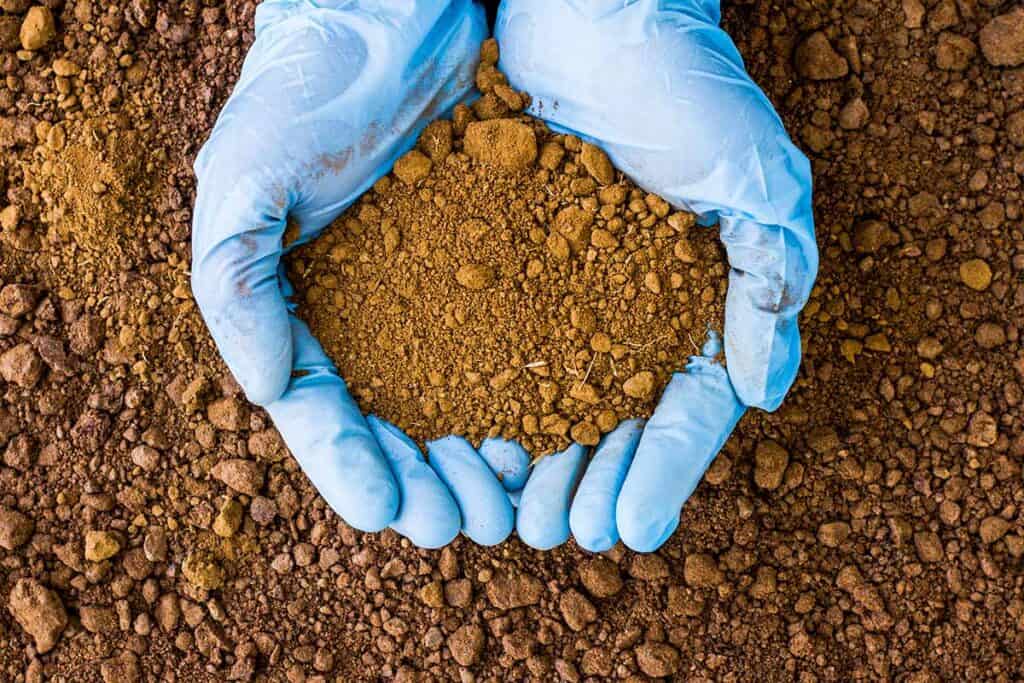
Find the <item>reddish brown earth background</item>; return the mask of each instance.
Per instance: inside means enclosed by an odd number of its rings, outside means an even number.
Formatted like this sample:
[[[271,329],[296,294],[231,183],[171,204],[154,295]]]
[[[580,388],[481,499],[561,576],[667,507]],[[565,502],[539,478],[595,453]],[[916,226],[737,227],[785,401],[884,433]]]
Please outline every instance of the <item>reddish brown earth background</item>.
[[[655,555],[639,556],[620,548],[596,558],[569,546],[537,553],[514,540],[488,551],[461,540],[442,552],[416,551],[394,534],[364,536],[341,524],[303,477],[263,412],[247,404],[216,355],[188,292],[190,210],[196,184],[189,166],[235,79],[251,37],[255,2],[0,0],[0,405],[0,681],[646,680],[662,676],[682,681],[1016,680],[1024,676],[1023,531],[1022,527],[1024,254],[1021,183],[1024,172],[1024,11],[1018,3],[977,0],[726,2],[724,17],[749,66],[814,164],[822,272],[802,322],[808,352],[798,383],[778,414],[748,414],[685,509],[679,532]]]

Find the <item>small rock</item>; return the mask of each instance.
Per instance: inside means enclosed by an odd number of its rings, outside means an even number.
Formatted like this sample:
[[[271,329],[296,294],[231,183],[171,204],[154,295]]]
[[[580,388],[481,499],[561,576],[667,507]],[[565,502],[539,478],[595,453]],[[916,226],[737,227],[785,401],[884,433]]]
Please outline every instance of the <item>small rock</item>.
[[[820,543],[830,548],[835,548],[839,546],[844,542],[851,532],[851,528],[848,523],[839,521],[822,524],[818,529],[817,536]]]
[[[789,462],[789,453],[777,442],[770,440],[758,442],[755,453],[755,461],[754,480],[758,487],[769,490],[776,490],[782,483],[784,474]]]
[[[590,594],[598,598],[606,598],[614,596],[622,590],[623,583],[618,566],[608,558],[596,557],[580,565],[579,569],[580,579],[583,585]]]
[[[232,489],[238,492],[251,496],[258,496],[264,484],[264,468],[256,462],[244,459],[228,459],[220,462],[211,469],[211,474]]]
[[[120,536],[114,532],[98,530],[87,530],[85,536],[85,559],[92,562],[101,562],[115,556],[121,550],[122,544]]]
[[[166,560],[167,556],[167,537],[166,532],[163,528],[154,526],[149,529],[144,539],[143,548],[146,559],[151,562],[162,562]]]
[[[642,581],[658,581],[669,577],[670,573],[668,563],[658,554],[650,553],[652,554],[639,554],[635,556],[630,566],[629,571],[631,576]]]
[[[223,570],[213,557],[204,552],[200,551],[187,556],[181,566],[182,573],[187,581],[193,585],[208,590],[218,590],[223,584],[226,575]]]
[[[20,38],[23,49],[32,51],[42,49],[56,36],[56,30],[54,18],[50,8],[43,6],[34,6],[29,9],[22,23],[20,31]]]
[[[104,683],[137,683],[141,677],[138,658],[133,652],[127,650],[116,656],[104,660],[100,666],[100,672]]]
[[[450,580],[444,587],[445,599],[450,606],[458,608],[464,608],[470,606],[472,602],[473,591],[472,584],[467,578]]]
[[[487,597],[495,608],[507,610],[538,604],[544,591],[544,585],[539,579],[527,574],[500,574],[487,583],[486,590]]]
[[[597,608],[584,596],[572,588],[562,594],[559,605],[563,617],[567,625],[574,631],[581,631],[589,624],[597,619],[598,615]]]
[[[992,272],[988,264],[983,259],[972,259],[961,264],[959,269],[960,277],[963,283],[972,289],[979,291],[983,291],[988,288],[992,280]]]
[[[975,334],[975,339],[977,343],[981,348],[988,349],[996,348],[1005,343],[1007,339],[1006,334],[1002,326],[996,323],[990,322],[983,322],[978,327]]]
[[[994,417],[983,411],[979,411],[973,414],[967,426],[967,441],[969,445],[986,448],[993,446],[998,439],[998,425]]]
[[[58,639],[68,623],[66,611],[58,595],[34,579],[21,579],[16,582],[9,596],[8,608],[20,626],[34,639],[36,650],[41,654],[48,652],[55,646]]]
[[[6,381],[17,385],[25,389],[32,389],[42,376],[44,367],[38,352],[28,343],[22,343],[12,348],[0,355],[0,375]]]
[[[671,676],[677,672],[680,666],[680,656],[678,650],[665,643],[648,642],[636,647],[636,654],[637,664],[645,675],[655,678],[662,678]]]
[[[15,318],[20,318],[32,311],[39,297],[39,290],[30,286],[14,284],[9,284],[0,289],[0,312]]]
[[[571,429],[570,435],[573,441],[584,446],[597,446],[600,441],[601,436],[601,432],[597,425],[587,419],[574,425]]]
[[[908,29],[919,29],[925,24],[925,5],[919,0],[903,0],[903,26]]]
[[[918,557],[923,562],[932,563],[941,561],[944,557],[944,551],[940,539],[936,533],[929,531],[922,531],[914,534],[914,542]]]
[[[215,427],[222,430],[234,432],[242,430],[248,425],[249,419],[248,410],[241,400],[232,397],[228,397],[211,402],[207,408],[207,417]]]
[[[644,400],[649,398],[653,395],[655,387],[655,377],[653,373],[648,371],[642,371],[635,374],[627,380],[623,385],[623,391],[628,396],[640,400]]]
[[[868,122],[870,115],[869,109],[861,97],[855,97],[848,102],[841,110],[839,116],[839,123],[842,128],[846,130],[857,130],[863,128]]]
[[[1011,526],[1009,522],[1002,518],[997,516],[989,516],[982,520],[979,526],[979,533],[982,540],[987,546],[1003,538],[1009,530]]]
[[[603,150],[594,145],[585,142],[582,147],[581,158],[581,162],[591,176],[601,185],[611,185],[614,181],[614,169],[610,160]]]
[[[478,161],[514,170],[528,167],[536,160],[538,151],[535,133],[531,127],[521,122],[510,119],[496,119],[492,120],[472,122],[467,126],[464,139],[464,150],[469,156]]]
[[[134,464],[147,472],[151,472],[157,469],[160,463],[160,453],[155,449],[145,444],[141,444],[132,449],[129,455]]]
[[[1024,63],[1024,7],[1016,7],[1015,9],[994,18],[982,28],[979,38],[982,51],[988,62],[994,66],[1002,66],[1013,67]]]
[[[430,158],[423,153],[417,150],[411,150],[396,161],[394,167],[394,174],[406,184],[412,186],[428,176],[432,167],[432,162]]]
[[[178,624],[181,614],[179,599],[177,595],[173,593],[166,593],[158,598],[154,613],[157,622],[165,633],[170,633],[174,631]]]
[[[482,264],[471,263],[462,265],[457,271],[455,277],[459,285],[467,289],[480,291],[494,285],[496,275],[494,268]]]
[[[878,220],[868,219],[860,222],[855,226],[853,240],[854,246],[858,252],[866,254],[875,253],[884,247],[893,245],[898,242],[898,237],[895,232],[891,230],[888,224]]]
[[[724,577],[714,558],[706,554],[691,554],[686,557],[684,564],[684,578],[688,586],[696,588],[710,588],[718,585],[723,581]]]
[[[483,650],[485,639],[485,635],[482,629],[477,624],[470,624],[459,627],[448,639],[448,646],[455,661],[460,665],[465,667],[472,666],[478,659]]]
[[[977,45],[969,38],[948,32],[943,32],[939,37],[936,52],[936,64],[940,69],[950,71],[962,71],[966,69],[977,53]]]
[[[826,35],[820,31],[816,31],[809,36],[797,47],[795,55],[795,63],[797,71],[801,76],[814,80],[828,80],[841,78],[847,75],[849,71],[847,60],[834,49]]]
[[[428,157],[435,163],[442,163],[451,152],[453,147],[453,126],[451,121],[443,119],[433,121],[427,125],[419,139],[419,146]]]
[[[96,352],[101,346],[106,336],[106,327],[102,318],[92,315],[83,315],[71,324],[68,335],[69,345],[73,353],[83,356],[88,356]]]
[[[250,502],[249,511],[250,516],[257,525],[264,526],[271,523],[277,515],[277,506],[274,500],[261,496],[257,496]]]
[[[212,527],[213,532],[221,537],[228,538],[234,536],[241,524],[243,516],[244,510],[241,504],[233,498],[228,498],[221,507],[217,516],[214,520]]]
[[[23,545],[30,539],[34,529],[34,524],[33,520],[19,512],[0,505],[0,548],[11,551]]]
[[[88,632],[96,634],[112,634],[119,631],[119,621],[117,615],[113,609],[109,607],[95,606],[83,606],[79,608],[79,615],[82,625]]]
[[[429,607],[437,609],[444,607],[445,602],[444,589],[443,584],[439,581],[432,581],[421,588],[419,592],[420,600]]]

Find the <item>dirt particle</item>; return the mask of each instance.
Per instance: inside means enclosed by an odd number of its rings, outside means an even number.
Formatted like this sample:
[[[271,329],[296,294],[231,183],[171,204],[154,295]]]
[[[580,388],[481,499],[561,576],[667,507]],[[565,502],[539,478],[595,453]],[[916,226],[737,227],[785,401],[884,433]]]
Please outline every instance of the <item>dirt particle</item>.
[[[189,583],[199,588],[210,590],[217,590],[224,584],[225,574],[223,569],[213,556],[203,551],[196,551],[186,557],[181,566],[182,574]]]
[[[26,50],[34,51],[44,48],[56,35],[56,28],[54,18],[50,8],[43,6],[34,6],[29,9],[20,28],[20,38],[22,47]]]
[[[985,291],[989,286],[992,280],[992,272],[987,262],[981,259],[971,259],[961,264],[959,270],[961,281],[970,288],[979,291]]]
[[[579,569],[580,579],[583,585],[590,594],[597,598],[608,598],[617,594],[623,588],[623,583],[619,569],[615,563],[605,558],[599,557],[587,561],[581,565]]]
[[[469,667],[476,663],[483,651],[486,638],[482,629],[477,624],[467,624],[457,629],[448,639],[448,646],[452,656],[459,665]]]
[[[696,588],[708,588],[717,586],[724,580],[724,576],[719,568],[715,559],[708,554],[696,553],[687,556],[684,563],[684,578],[688,586]]]
[[[988,62],[994,66],[1013,67],[1024,63],[1024,7],[1018,7],[994,18],[983,27],[979,35],[981,49]]]
[[[486,590],[487,597],[493,606],[498,609],[506,610],[529,606],[538,603],[544,591],[544,586],[540,581],[531,575],[525,574],[500,574],[487,583]]]
[[[588,599],[576,590],[570,589],[562,594],[559,601],[559,607],[566,624],[574,631],[580,631],[598,618],[598,611]]]
[[[596,446],[600,442],[601,432],[594,422],[584,421],[573,425],[570,432],[570,436],[575,443],[586,446]]]
[[[840,521],[824,523],[818,528],[817,537],[820,543],[829,548],[835,548],[841,546],[849,536],[851,532],[851,528],[848,523]]]
[[[149,472],[155,471],[159,467],[161,459],[160,452],[150,446],[144,444],[140,444],[132,449],[129,456],[133,463],[144,471]]]
[[[12,551],[28,542],[34,530],[34,521],[22,513],[0,505],[0,548]]]
[[[114,532],[99,530],[88,530],[85,535],[84,550],[85,559],[92,562],[100,562],[112,558],[120,552],[122,545],[122,541],[119,535]]]
[[[207,407],[207,416],[211,423],[218,429],[234,432],[239,431],[248,425],[248,409],[239,399],[228,397],[211,402]]]
[[[409,185],[415,185],[429,175],[432,164],[431,159],[418,150],[412,150],[404,155],[395,162],[394,169],[394,174],[401,180]]]
[[[653,393],[655,389],[655,378],[653,373],[649,371],[641,371],[630,377],[623,385],[623,392],[628,396],[632,398],[641,399],[649,398]]]
[[[497,119],[470,123],[466,129],[464,143],[466,153],[474,159],[483,163],[513,170],[527,168],[536,160],[538,151],[535,133],[531,127],[521,122],[510,119]]]
[[[264,468],[257,462],[238,458],[221,461],[211,469],[211,475],[222,482],[235,491],[252,496],[257,496],[262,488],[264,480]]]
[[[4,352],[0,357],[0,375],[5,381],[15,384],[24,389],[32,389],[42,377],[44,365],[37,351],[28,343],[22,343]]]
[[[1002,538],[1007,534],[1011,527],[1010,523],[998,516],[989,516],[982,520],[979,526],[979,534],[983,543],[987,545],[994,543]]]
[[[476,291],[483,290],[493,286],[496,278],[496,274],[493,268],[484,264],[472,263],[461,265],[455,275],[457,283],[464,288]]]
[[[54,648],[58,639],[69,622],[63,605],[57,593],[49,589],[34,579],[20,579],[14,585],[9,597],[8,608],[20,626],[33,638],[37,651],[41,654],[47,653]]]
[[[243,519],[244,509],[238,501],[232,498],[228,498],[223,503],[212,525],[212,529],[215,534],[224,538],[229,538],[233,537],[241,525]]]
[[[591,176],[601,185],[609,185],[613,183],[615,178],[613,165],[605,152],[598,147],[588,143],[584,143],[582,147],[581,158],[581,162]]]
[[[789,454],[781,445],[774,441],[768,440],[758,443],[755,454],[754,482],[760,487],[767,490],[775,490],[782,484],[785,471],[789,462]]]
[[[944,552],[941,542],[937,534],[931,531],[921,531],[914,534],[913,538],[916,551],[919,558],[922,562],[929,563],[939,562],[944,558]]]
[[[452,151],[454,134],[452,122],[441,118],[428,124],[421,135],[419,141],[419,146],[432,162],[436,164],[444,161]],[[430,167],[427,167],[428,173]]]
[[[642,672],[646,675],[655,678],[662,678],[671,676],[679,670],[681,661],[680,653],[673,647],[665,643],[653,642],[646,642],[636,648],[636,654],[637,664]]]
[[[849,71],[847,60],[834,49],[827,36],[822,31],[815,31],[802,41],[795,51],[795,62],[798,73],[802,76],[814,80],[829,80],[841,78],[847,75]]]

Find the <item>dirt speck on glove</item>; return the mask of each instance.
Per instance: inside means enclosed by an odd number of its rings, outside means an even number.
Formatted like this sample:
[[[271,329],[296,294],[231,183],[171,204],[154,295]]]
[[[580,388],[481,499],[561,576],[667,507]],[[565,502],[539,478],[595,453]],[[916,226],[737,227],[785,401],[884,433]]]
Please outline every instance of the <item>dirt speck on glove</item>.
[[[616,172],[605,152],[574,137],[554,134],[541,121],[509,111],[507,117],[478,120],[472,110],[461,106],[455,113],[456,123],[435,122],[424,131],[417,148],[395,162],[394,174],[381,180],[314,242],[298,250],[288,261],[301,317],[308,322],[364,410],[392,421],[420,442],[454,433],[477,443],[490,435],[516,439],[538,456],[561,450],[573,441],[592,446],[623,419],[649,416],[672,372],[683,370],[689,356],[698,352],[709,328],[721,331],[728,268],[714,230],[696,226],[692,214],[676,212],[661,198],[644,192]],[[495,91],[505,80],[485,62],[478,80]]]

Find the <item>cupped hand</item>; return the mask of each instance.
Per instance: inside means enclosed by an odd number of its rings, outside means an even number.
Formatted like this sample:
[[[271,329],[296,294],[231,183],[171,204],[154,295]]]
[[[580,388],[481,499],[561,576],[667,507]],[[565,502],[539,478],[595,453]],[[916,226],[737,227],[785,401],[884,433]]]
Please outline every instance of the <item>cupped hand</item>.
[[[628,421],[604,439],[588,467],[582,449],[574,448],[537,465],[523,492],[518,524],[519,535],[534,547],[547,548],[567,540],[570,529],[582,547],[596,551],[608,549],[620,538],[635,551],[653,551],[662,545],[678,527],[680,510],[748,406],[776,410],[795,379],[801,354],[797,316],[809,296],[819,266],[811,203],[812,184],[808,160],[791,141],[767,98],[748,76],[734,44],[720,27],[718,0],[504,0],[495,31],[502,49],[501,67],[514,87],[529,92],[534,100],[528,112],[605,149],[612,161],[641,187],[699,215],[706,226],[718,221],[731,268],[725,323],[726,368],[715,362],[715,342],[673,377],[647,426]]]
[[[297,460],[326,501],[354,528],[375,532],[390,525],[423,548],[445,545],[463,528],[469,536],[486,544],[503,540],[513,528],[512,505],[485,458],[454,438],[431,446],[437,472],[425,464],[419,450],[397,430],[381,421],[364,419],[335,368],[306,326],[293,315],[286,301],[291,290],[281,267],[286,222],[292,224],[298,244],[313,238],[389,169],[428,122],[471,94],[478,47],[487,34],[483,11],[469,0],[419,0],[415,2],[381,2],[377,0],[267,0],[256,9],[256,36],[236,87],[195,163],[198,190],[193,229],[192,290],[222,356],[252,402],[265,406]]]

